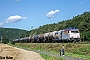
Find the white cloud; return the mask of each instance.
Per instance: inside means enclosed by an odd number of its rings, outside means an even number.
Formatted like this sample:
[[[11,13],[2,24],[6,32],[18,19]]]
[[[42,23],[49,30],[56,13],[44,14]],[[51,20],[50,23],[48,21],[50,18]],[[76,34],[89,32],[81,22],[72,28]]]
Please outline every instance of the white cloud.
[[[80,5],[84,4],[82,3],[81,1]]]
[[[22,0],[15,0],[19,2],[20,1]]]
[[[1,26],[5,24],[11,23],[15,23],[20,21],[26,19],[26,17],[19,16],[17,15],[13,15],[15,16],[11,16],[7,19],[6,20],[5,22],[0,23],[0,27]]]
[[[58,10],[54,10],[56,11],[52,11],[48,12],[46,16],[48,16],[46,17],[50,19],[55,17],[55,13],[56,14],[60,11]]]
[[[2,22],[1,24],[0,22],[0,26],[3,26],[4,24],[4,22]]]
[[[12,23],[20,21],[24,19],[26,19],[26,17],[21,17],[23,16],[14,15],[16,16],[11,16],[4,22],[7,23]]]

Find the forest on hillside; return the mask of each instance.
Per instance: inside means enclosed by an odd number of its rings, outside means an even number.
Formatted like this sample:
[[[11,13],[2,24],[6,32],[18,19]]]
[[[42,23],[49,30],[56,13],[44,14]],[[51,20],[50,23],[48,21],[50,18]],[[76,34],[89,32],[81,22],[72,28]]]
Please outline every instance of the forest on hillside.
[[[80,30],[81,40],[84,41],[90,41],[90,12],[84,12],[83,14],[75,16],[71,19],[67,20],[64,20],[56,23],[48,24],[41,26],[38,28],[31,30],[28,32],[27,31],[27,35],[31,35],[42,34],[44,33],[56,31],[68,28],[78,28]]]
[[[2,36],[3,39],[4,37],[11,40],[22,37],[25,37],[25,35],[27,31],[25,30],[12,28],[0,28],[0,41]]]

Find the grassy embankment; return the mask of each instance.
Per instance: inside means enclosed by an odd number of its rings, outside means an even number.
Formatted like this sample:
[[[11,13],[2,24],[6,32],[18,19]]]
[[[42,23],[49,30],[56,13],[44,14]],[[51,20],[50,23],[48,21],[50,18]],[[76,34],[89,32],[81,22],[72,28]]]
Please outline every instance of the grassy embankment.
[[[75,57],[84,58],[88,60],[90,60],[90,44],[80,44],[66,43],[53,43],[49,44],[51,43],[46,44],[42,43],[41,44],[27,43],[18,43],[14,45],[23,47],[27,48],[30,48],[36,50],[48,51],[52,53],[59,54],[59,50],[61,49],[62,45],[65,45],[65,55],[74,56]]]

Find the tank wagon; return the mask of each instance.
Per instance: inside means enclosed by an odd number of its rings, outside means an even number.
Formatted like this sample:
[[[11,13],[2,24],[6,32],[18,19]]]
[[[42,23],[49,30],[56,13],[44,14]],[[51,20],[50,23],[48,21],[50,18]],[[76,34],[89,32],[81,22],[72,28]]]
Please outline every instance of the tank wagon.
[[[40,34],[32,36],[22,38],[13,40],[16,42],[22,42],[25,43],[23,42],[31,43],[29,42],[36,43],[46,43],[59,42],[79,42],[80,40],[80,34],[79,29],[77,29],[73,28],[75,29],[69,28],[68,29],[56,31],[46,33],[42,34]]]

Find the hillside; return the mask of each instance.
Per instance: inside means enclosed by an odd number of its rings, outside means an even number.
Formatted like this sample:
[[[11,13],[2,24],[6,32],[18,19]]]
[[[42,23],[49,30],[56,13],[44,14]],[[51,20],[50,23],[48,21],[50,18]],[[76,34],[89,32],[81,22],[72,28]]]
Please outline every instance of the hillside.
[[[0,39],[2,35],[2,37],[6,36],[5,37],[12,40],[13,39],[21,37],[23,35],[25,35],[26,31],[26,30],[17,29],[13,28],[0,28]]]
[[[76,16],[71,19],[67,20],[64,20],[60,22],[51,24],[47,24],[39,27],[39,28],[32,30],[29,31],[30,36],[31,35],[44,33],[48,32],[52,32],[52,31],[64,29],[69,28],[78,28],[80,31],[81,36],[81,40],[83,40],[90,41],[90,26],[89,28],[90,24],[90,12],[84,12],[83,14],[79,15]]]

